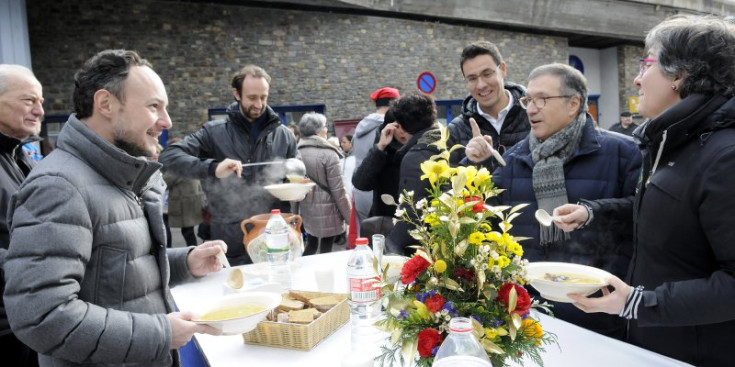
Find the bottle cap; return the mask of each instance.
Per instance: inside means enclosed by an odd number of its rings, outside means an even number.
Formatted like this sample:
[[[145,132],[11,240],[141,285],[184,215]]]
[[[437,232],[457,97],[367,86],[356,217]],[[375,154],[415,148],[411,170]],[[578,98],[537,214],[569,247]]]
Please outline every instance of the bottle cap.
[[[368,245],[368,239],[363,237],[359,237],[361,238],[357,238],[355,242],[356,245]]]
[[[270,213],[273,214],[280,214],[280,210],[278,209],[272,209]]]

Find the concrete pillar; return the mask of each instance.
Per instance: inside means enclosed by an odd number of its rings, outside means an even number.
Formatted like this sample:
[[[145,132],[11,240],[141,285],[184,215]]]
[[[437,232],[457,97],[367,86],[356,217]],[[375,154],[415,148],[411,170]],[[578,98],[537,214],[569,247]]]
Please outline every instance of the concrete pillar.
[[[0,63],[13,64],[19,64],[32,69],[28,30],[25,0],[0,0]]]

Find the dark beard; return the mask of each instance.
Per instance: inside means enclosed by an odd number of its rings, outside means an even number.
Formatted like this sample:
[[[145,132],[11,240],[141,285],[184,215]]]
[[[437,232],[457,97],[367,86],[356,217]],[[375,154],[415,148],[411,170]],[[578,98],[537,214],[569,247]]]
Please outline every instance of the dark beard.
[[[137,145],[124,140],[119,138],[114,138],[113,144],[117,147],[121,149],[130,155],[134,157],[138,157],[142,156],[147,157],[153,156],[151,152],[145,149],[144,149]]]

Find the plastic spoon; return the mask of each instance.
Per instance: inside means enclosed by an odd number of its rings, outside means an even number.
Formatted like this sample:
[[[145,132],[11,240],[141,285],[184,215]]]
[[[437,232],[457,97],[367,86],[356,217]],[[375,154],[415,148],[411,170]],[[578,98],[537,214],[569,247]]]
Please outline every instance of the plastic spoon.
[[[491,147],[490,146],[492,156],[498,161],[501,166],[506,166],[506,163],[501,154],[496,150]]]
[[[560,219],[559,217],[550,215],[548,212],[543,209],[538,209],[535,213],[535,217],[538,222],[542,225],[546,227],[550,227],[554,220],[555,221],[559,221]]]
[[[224,268],[229,268],[230,266],[229,262],[226,256],[224,251],[220,251],[216,256],[220,261]]]
[[[244,284],[244,278],[242,272],[239,268],[233,268],[229,274],[225,284],[231,288],[237,290],[243,288]]]

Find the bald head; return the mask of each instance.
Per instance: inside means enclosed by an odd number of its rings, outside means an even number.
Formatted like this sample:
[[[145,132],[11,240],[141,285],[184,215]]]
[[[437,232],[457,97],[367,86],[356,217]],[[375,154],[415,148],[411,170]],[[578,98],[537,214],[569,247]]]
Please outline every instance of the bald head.
[[[44,112],[42,105],[43,100],[41,84],[29,69],[21,65],[0,64],[0,132],[22,141],[40,132],[41,122]]]

